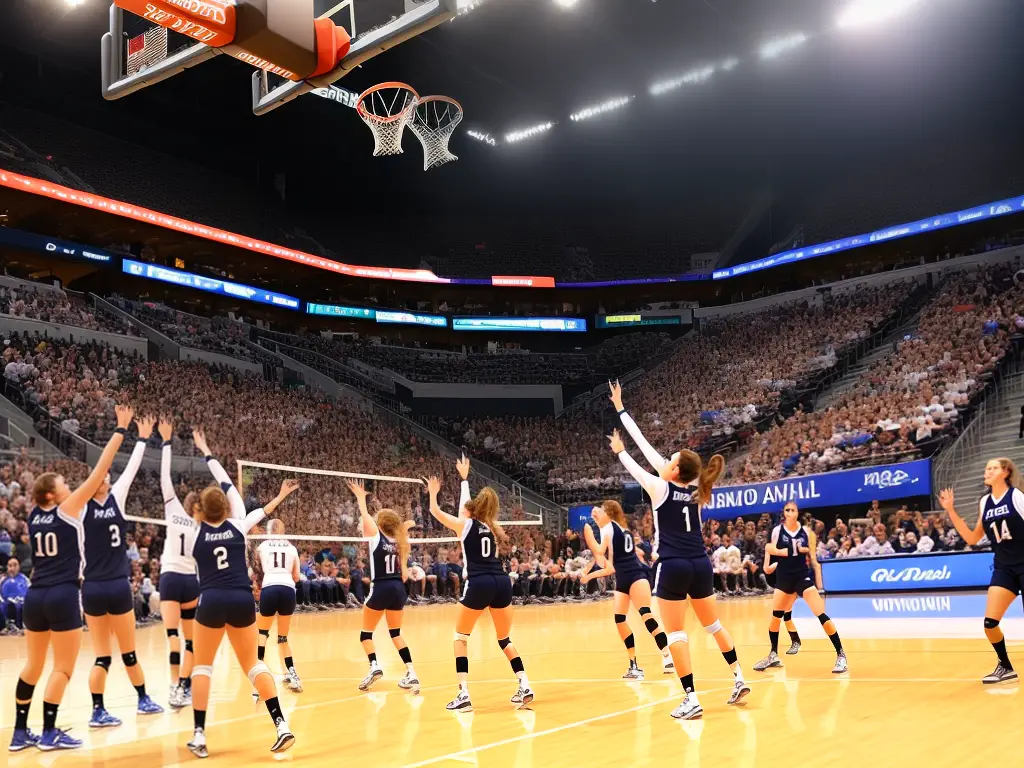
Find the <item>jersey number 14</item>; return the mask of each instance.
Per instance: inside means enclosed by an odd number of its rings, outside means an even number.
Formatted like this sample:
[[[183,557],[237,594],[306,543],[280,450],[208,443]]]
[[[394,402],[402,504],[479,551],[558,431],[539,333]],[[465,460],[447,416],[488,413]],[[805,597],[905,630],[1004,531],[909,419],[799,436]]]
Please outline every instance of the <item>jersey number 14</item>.
[[[1007,520],[1002,520],[1001,525],[995,521],[991,521],[990,526],[995,542],[999,543],[1012,540],[1012,538]]]

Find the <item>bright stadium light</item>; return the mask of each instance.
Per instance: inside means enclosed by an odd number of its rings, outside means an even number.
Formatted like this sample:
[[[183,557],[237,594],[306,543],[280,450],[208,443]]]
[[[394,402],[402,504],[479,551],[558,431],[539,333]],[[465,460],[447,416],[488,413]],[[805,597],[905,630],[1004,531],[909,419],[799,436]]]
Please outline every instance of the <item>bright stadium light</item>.
[[[918,4],[921,0],[854,0],[855,1],[841,13],[837,21],[838,28],[847,29],[857,29],[886,21],[903,13],[913,6]]]
[[[585,108],[570,115],[572,121],[577,122],[593,118],[603,114],[623,108],[631,102],[633,97],[627,97],[615,98],[593,106]]]
[[[507,133],[505,136],[506,143],[516,143],[523,140],[528,139],[547,132],[555,125],[551,122],[547,122],[524,129]]]
[[[769,59],[778,57],[781,54],[792,49],[796,48],[805,43],[808,39],[806,35],[802,33],[797,33],[789,36],[771,41],[762,46],[760,50],[760,55],[762,59]]]
[[[497,145],[497,140],[488,133],[472,130],[467,130],[468,135],[473,138],[492,147]]]
[[[713,74],[716,69],[712,66],[708,66],[703,68],[690,71],[675,78],[663,81],[656,82],[650,86],[649,91],[651,95],[658,96],[677,89],[687,85],[700,83],[709,79]]]
[[[70,8],[75,8],[79,6],[84,4],[87,0],[66,0],[66,5]]]
[[[563,8],[571,8],[577,4],[579,0],[555,0],[555,4]]]
[[[730,57],[722,63],[720,68],[724,71],[730,71],[734,69],[739,65],[740,61],[739,59],[734,57]]]

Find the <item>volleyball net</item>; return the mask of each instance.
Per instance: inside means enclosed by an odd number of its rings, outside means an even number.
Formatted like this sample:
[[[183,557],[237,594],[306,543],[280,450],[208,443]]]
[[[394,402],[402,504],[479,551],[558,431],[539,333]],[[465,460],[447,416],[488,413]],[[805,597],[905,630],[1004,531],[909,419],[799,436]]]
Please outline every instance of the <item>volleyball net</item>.
[[[412,520],[417,524],[409,532],[414,561],[420,552],[428,549],[435,555],[433,544],[446,548],[460,543],[457,536],[434,519],[429,510],[429,496],[421,478],[329,470],[238,460],[234,479],[248,511],[265,505],[277,495],[284,480],[297,478],[301,488],[277,508],[271,518],[282,521],[285,528],[284,536],[273,536],[293,541],[299,551],[314,553],[327,549],[347,552],[349,557],[366,557],[368,538],[362,536],[361,517],[356,497],[347,485],[352,480],[361,480],[369,494],[367,502],[369,512],[373,517],[382,508],[392,509],[406,521]],[[544,522],[543,512],[532,514],[523,510],[514,496],[503,488],[492,485],[502,503],[499,521],[514,543],[530,534],[540,537]],[[443,477],[439,503],[446,512],[457,516],[461,480],[454,472]],[[141,524],[166,525],[162,518],[126,516],[129,521]],[[265,533],[266,521],[246,538],[256,541],[271,538]],[[470,475],[471,492],[476,493],[486,484],[480,476]]]

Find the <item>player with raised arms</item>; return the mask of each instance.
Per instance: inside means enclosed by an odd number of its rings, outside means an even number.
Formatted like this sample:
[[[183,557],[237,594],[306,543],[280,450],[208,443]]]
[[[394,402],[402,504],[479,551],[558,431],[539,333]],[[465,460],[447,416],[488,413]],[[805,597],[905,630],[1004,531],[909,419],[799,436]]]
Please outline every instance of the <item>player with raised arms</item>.
[[[406,668],[406,674],[398,683],[400,688],[419,693],[420,684],[414,669],[410,650],[401,634],[403,611],[407,596],[405,585],[408,575],[407,563],[409,555],[408,529],[413,525],[412,521],[403,522],[399,514],[390,509],[381,509],[375,519],[368,513],[367,492],[361,480],[350,480],[348,486],[356,498],[360,509],[362,535],[369,540],[370,589],[363,606],[360,640],[369,662],[369,673],[359,684],[359,690],[367,691],[384,675],[378,663],[372,634],[381,619],[385,617],[391,639]]]
[[[95,495],[87,502],[82,518],[85,552],[84,578],[81,593],[83,609],[96,655],[96,660],[88,678],[93,708],[89,724],[91,728],[116,727],[122,724],[121,720],[107,712],[104,703],[104,692],[112,660],[111,635],[116,636],[125,669],[138,695],[137,713],[146,715],[159,714],[164,710],[146,694],[144,673],[137,660],[134,602],[130,580],[130,565],[127,554],[126,539],[128,523],[124,516],[128,493],[140,466],[155,423],[154,417],[143,417],[136,420],[139,438],[126,466],[116,483],[111,484],[108,472]]]
[[[437,477],[427,478],[431,514],[443,525],[456,533],[462,541],[465,565],[463,590],[456,614],[454,646],[459,693],[445,708],[455,712],[473,711],[468,686],[468,640],[481,614],[487,609],[494,624],[499,646],[503,651],[519,681],[519,687],[510,702],[522,707],[531,703],[535,697],[528,680],[522,660],[509,638],[513,619],[511,578],[504,570],[499,558],[498,543],[507,541],[507,537],[497,520],[499,509],[499,498],[491,487],[484,488],[471,500],[468,480],[469,462],[464,456],[457,465],[462,478],[459,517],[442,512],[437,498],[442,485]]]
[[[259,636],[258,661],[263,662],[271,628],[276,616],[278,633],[277,642],[285,674],[285,683],[290,690],[297,693],[303,690],[301,681],[296,671],[288,638],[290,623],[296,607],[296,583],[300,580],[299,555],[295,546],[284,537],[285,527],[283,520],[275,519],[267,524],[267,535],[278,537],[262,541],[256,549],[256,562],[261,575],[260,584],[259,613],[256,619]]]
[[[1005,639],[999,625],[1007,610],[1024,588],[1024,493],[1021,489],[1021,477],[1013,461],[1006,457],[988,460],[984,472],[984,483],[990,491],[980,499],[978,521],[972,530],[956,511],[953,489],[947,488],[940,493],[939,500],[959,534],[968,545],[974,546],[986,535],[992,543],[994,554],[993,572],[988,590],[984,624],[985,634],[997,654],[998,662],[993,672],[981,679],[984,684],[994,684],[1016,680],[1018,676],[1008,656]]]
[[[115,406],[117,426],[88,478],[74,492],[69,489],[62,474],[45,472],[36,479],[33,489],[34,507],[29,515],[28,524],[33,566],[33,578],[23,606],[27,659],[17,681],[14,731],[8,750],[15,752],[34,746],[44,751],[79,748],[84,743],[56,727],[58,708],[75,667],[82,640],[82,620],[80,584],[84,562],[84,536],[81,516],[88,502],[102,485],[132,421],[133,413],[129,406]],[[48,650],[53,646],[53,667],[44,694],[42,736],[37,736],[28,729],[28,717],[35,686],[42,674]]]
[[[613,606],[616,628],[626,648],[630,665],[623,679],[644,680],[644,672],[637,664],[634,637],[626,621],[626,614],[631,603],[635,606],[662,654],[664,671],[669,675],[673,670],[672,657],[668,650],[668,639],[651,610],[651,586],[636,553],[634,541],[621,506],[617,501],[609,500],[592,509],[592,519],[598,524],[602,539],[598,543],[589,525],[584,526],[584,538],[601,570],[587,572],[580,578],[583,584],[600,577],[615,575],[615,590]]]
[[[157,426],[162,441],[160,479],[167,528],[159,581],[160,611],[170,646],[169,657],[171,684],[169,703],[172,708],[178,709],[191,705],[191,674],[193,666],[193,642],[194,622],[199,594],[199,586],[195,561],[192,555],[192,546],[198,527],[196,520],[200,512],[199,493],[188,492],[184,504],[179,500],[171,477],[173,425],[169,418],[162,418]],[[180,643],[179,626],[184,637],[184,655]]]
[[[258,634],[256,628],[255,610],[247,564],[245,536],[300,486],[296,480],[285,480],[277,496],[262,508],[246,513],[243,500],[224,469],[211,453],[202,430],[195,429],[193,438],[219,486],[206,487],[200,495],[199,527],[192,535],[191,545],[199,576],[200,596],[196,617],[195,638],[195,665],[192,672],[194,728],[193,738],[187,745],[191,752],[201,759],[208,756],[205,727],[213,670],[212,665],[223,637],[227,635],[240,665],[266,705],[277,732],[271,751],[280,752],[289,748],[295,741],[281,710],[274,679],[268,667],[258,659]]]
[[[784,506],[782,522],[774,528],[770,539],[766,545],[766,558],[774,558],[775,582],[772,617],[769,625],[770,649],[769,655],[754,665],[754,671],[784,666],[778,655],[778,642],[782,622],[791,611],[798,596],[802,597],[817,617],[836,650],[837,658],[832,673],[841,674],[848,671],[847,659],[838,633],[833,622],[825,612],[825,604],[815,585],[807,558],[816,558],[814,535],[800,524],[798,508],[796,502],[789,502]],[[799,649],[799,639],[793,642]]]
[[[656,555],[654,595],[659,599],[659,609],[668,637],[670,651],[684,690],[684,699],[671,715],[679,719],[698,719],[704,714],[695,692],[688,646],[688,636],[684,630],[686,599],[706,631],[713,636],[734,675],[734,685],[728,704],[739,704],[751,691],[744,679],[732,638],[719,620],[713,585],[714,573],[703,542],[701,507],[710,502],[714,483],[724,470],[725,460],[716,454],[705,468],[699,454],[684,449],[666,460],[653,448],[623,408],[621,386],[616,382],[610,385],[612,402],[622,423],[652,466],[658,471],[658,476],[647,473],[628,453],[617,429],[609,438],[610,446],[621,462],[651,498],[655,531],[654,551]]]

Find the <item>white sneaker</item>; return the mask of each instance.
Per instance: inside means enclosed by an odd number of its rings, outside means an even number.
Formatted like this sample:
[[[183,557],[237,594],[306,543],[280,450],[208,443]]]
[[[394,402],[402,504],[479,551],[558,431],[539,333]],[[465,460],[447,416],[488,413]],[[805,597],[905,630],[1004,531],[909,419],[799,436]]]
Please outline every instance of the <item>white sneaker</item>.
[[[171,708],[176,710],[184,707],[183,699],[183,691],[180,685],[176,685],[171,688],[168,699],[168,703]]]
[[[832,670],[833,674],[839,674],[846,673],[848,670],[847,658],[844,652],[840,652],[837,656],[836,662]]]
[[[375,664],[371,666],[367,675],[360,683],[358,687],[360,691],[368,691],[375,683],[377,681],[383,677],[383,673],[379,666]]]
[[[448,711],[459,712],[471,712],[473,708],[470,698],[467,692],[461,689],[455,698],[445,706]]]
[[[303,691],[303,687],[301,681],[294,668],[294,667],[288,669],[288,673],[286,676],[285,682],[288,689],[294,692],[299,693]]]
[[[204,730],[200,728],[195,728],[192,740],[187,743],[187,747],[197,758],[204,758],[208,757],[208,752]]]
[[[768,656],[754,664],[753,669],[756,671],[764,671],[770,668],[783,667],[783,663],[779,658],[776,652],[771,651]]]
[[[521,707],[530,704],[535,698],[534,694],[530,688],[520,683],[519,687],[517,691],[510,700],[511,703],[519,705]]]
[[[726,704],[733,705],[739,704],[751,691],[751,688],[741,679],[737,679],[729,699]]]
[[[631,664],[628,670],[622,677],[623,679],[640,681],[644,680],[644,671],[634,664]]]
[[[291,732],[287,723],[284,719],[279,719],[276,724],[277,732],[277,737],[270,751],[277,753],[285,751],[291,747],[295,741],[295,737]]]
[[[399,687],[405,690],[409,690],[416,694],[420,693],[420,682],[411,672],[407,672],[405,676],[398,683]]]
[[[692,694],[687,694],[677,708],[670,713],[673,718],[687,720],[700,719],[703,714],[703,710],[698,701],[696,696]]]

